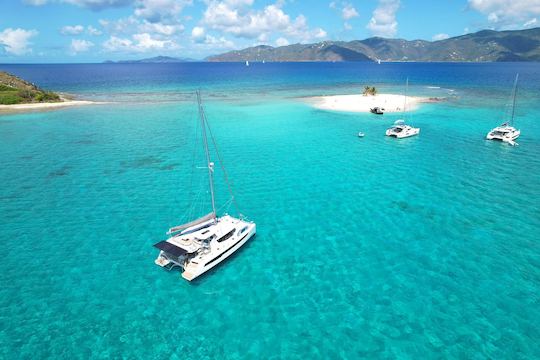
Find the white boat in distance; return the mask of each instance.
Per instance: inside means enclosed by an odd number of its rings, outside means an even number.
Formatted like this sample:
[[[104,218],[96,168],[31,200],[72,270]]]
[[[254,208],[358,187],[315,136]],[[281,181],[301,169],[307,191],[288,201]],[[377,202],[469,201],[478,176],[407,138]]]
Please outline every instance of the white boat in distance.
[[[401,119],[394,122],[393,126],[386,130],[386,136],[398,138],[404,138],[416,135],[418,135],[420,131],[420,128],[416,128],[405,124],[405,120]],[[406,81],[406,86],[404,100],[404,105],[403,112],[406,112],[407,104],[408,82],[408,77]]]
[[[199,91],[197,97],[201,129],[208,172],[212,211],[206,215],[187,223],[173,227],[166,233],[171,236],[166,240],[154,244],[160,251],[154,263],[169,270],[178,267],[182,269],[182,278],[191,281],[217,265],[236,251],[256,234],[256,224],[243,218],[236,218],[224,213],[222,217],[217,216],[214,192],[214,164],[211,160],[207,137],[207,128],[215,146],[214,138],[207,122]],[[231,202],[235,201],[231,190],[226,172],[221,161],[221,157],[215,148],[215,150],[231,195]]]
[[[520,130],[516,129],[513,125],[514,120],[515,116],[515,110],[517,90],[517,86],[519,74],[516,74],[513,90],[512,97],[511,109],[510,120],[493,129],[486,135],[486,139],[491,140],[499,140],[514,146],[519,144],[514,141],[520,136]]]

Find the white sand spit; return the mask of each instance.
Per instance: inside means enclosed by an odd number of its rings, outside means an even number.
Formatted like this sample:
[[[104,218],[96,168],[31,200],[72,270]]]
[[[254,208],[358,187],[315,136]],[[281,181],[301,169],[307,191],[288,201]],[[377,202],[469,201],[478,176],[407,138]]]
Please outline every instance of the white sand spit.
[[[0,113],[5,113],[26,111],[43,110],[63,108],[67,107],[97,104],[101,104],[98,102],[78,100],[65,100],[61,102],[41,103],[18,104],[8,105],[0,105]]]
[[[305,98],[315,108],[326,110],[352,112],[369,112],[371,108],[378,107],[384,108],[386,112],[399,112],[403,111],[405,100],[405,95],[383,94],[375,95],[344,95],[322,96]],[[410,111],[418,108],[419,103],[439,101],[439,99],[417,97],[407,96],[407,105],[406,110]]]

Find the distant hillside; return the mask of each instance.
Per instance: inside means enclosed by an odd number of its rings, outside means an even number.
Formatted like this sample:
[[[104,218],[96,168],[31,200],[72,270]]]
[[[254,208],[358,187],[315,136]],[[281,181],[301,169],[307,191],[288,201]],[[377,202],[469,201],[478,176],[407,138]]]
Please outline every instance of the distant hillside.
[[[110,60],[104,62],[106,63],[177,63],[194,61],[193,59],[187,58],[179,58],[164,56],[157,56],[155,57],[136,60],[129,60],[112,61]]]
[[[43,90],[33,84],[6,72],[0,72],[0,104],[5,105],[29,103],[52,102],[58,102],[62,101],[59,95],[53,92]]]
[[[224,54],[208,57],[207,61],[222,61],[226,62],[243,61],[287,61],[291,62],[298,61],[371,61],[371,59],[365,54],[344,46],[337,42],[324,42],[313,44],[297,44],[274,48],[274,47],[264,45],[253,47],[238,51],[232,51]]]
[[[282,61],[375,61],[379,59],[383,61],[453,61],[476,62],[511,61],[540,61],[540,28],[511,31],[500,31],[484,30],[479,32],[437,41],[390,39],[376,37],[348,42],[328,41],[312,44],[296,44],[279,47],[275,47],[263,45],[208,57],[208,61]]]

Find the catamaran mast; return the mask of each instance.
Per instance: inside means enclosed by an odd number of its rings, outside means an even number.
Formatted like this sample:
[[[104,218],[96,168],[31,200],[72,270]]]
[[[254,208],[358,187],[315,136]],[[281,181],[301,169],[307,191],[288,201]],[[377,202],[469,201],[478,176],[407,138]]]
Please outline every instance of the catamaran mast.
[[[406,81],[406,85],[404,101],[404,110],[402,111],[406,112],[407,102],[408,87],[408,83],[409,81],[407,76]],[[406,115],[405,113],[404,115]]]
[[[214,218],[216,218],[215,198],[214,191],[214,184],[213,173],[214,163],[210,159],[207,137],[206,132],[206,120],[201,98],[200,91],[196,91],[197,98],[202,130],[202,134],[205,152],[207,162],[209,181],[210,192],[211,196],[212,208],[212,213],[214,214]]]
[[[510,125],[513,126],[514,119],[515,113],[515,109],[517,90],[517,86],[519,74],[516,74],[516,76],[514,84],[513,98],[512,107],[511,118]]]

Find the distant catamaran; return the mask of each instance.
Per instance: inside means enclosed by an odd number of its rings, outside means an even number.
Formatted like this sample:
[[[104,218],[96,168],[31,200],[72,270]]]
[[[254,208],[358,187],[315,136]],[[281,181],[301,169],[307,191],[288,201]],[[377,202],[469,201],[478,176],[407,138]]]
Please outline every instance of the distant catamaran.
[[[486,135],[486,139],[491,140],[500,140],[509,144],[513,146],[518,145],[515,141],[520,135],[520,130],[516,129],[513,125],[515,116],[515,112],[517,91],[517,86],[518,82],[519,74],[516,74],[513,89],[510,115],[510,119],[499,126],[493,129]]]
[[[169,270],[177,266],[182,269],[182,277],[191,281],[223,261],[237,250],[256,234],[256,224],[245,220],[241,215],[239,219],[226,214],[218,218],[216,210],[214,187],[214,164],[211,160],[207,136],[207,129],[210,134],[220,164],[231,195],[231,202],[234,202],[234,196],[231,189],[226,172],[217,149],[212,133],[208,125],[201,99],[200,92],[197,91],[197,97],[200,121],[206,164],[208,171],[209,189],[211,200],[212,211],[206,215],[187,223],[172,228],[166,233],[171,236],[166,240],[153,245],[161,251],[154,263]]]

